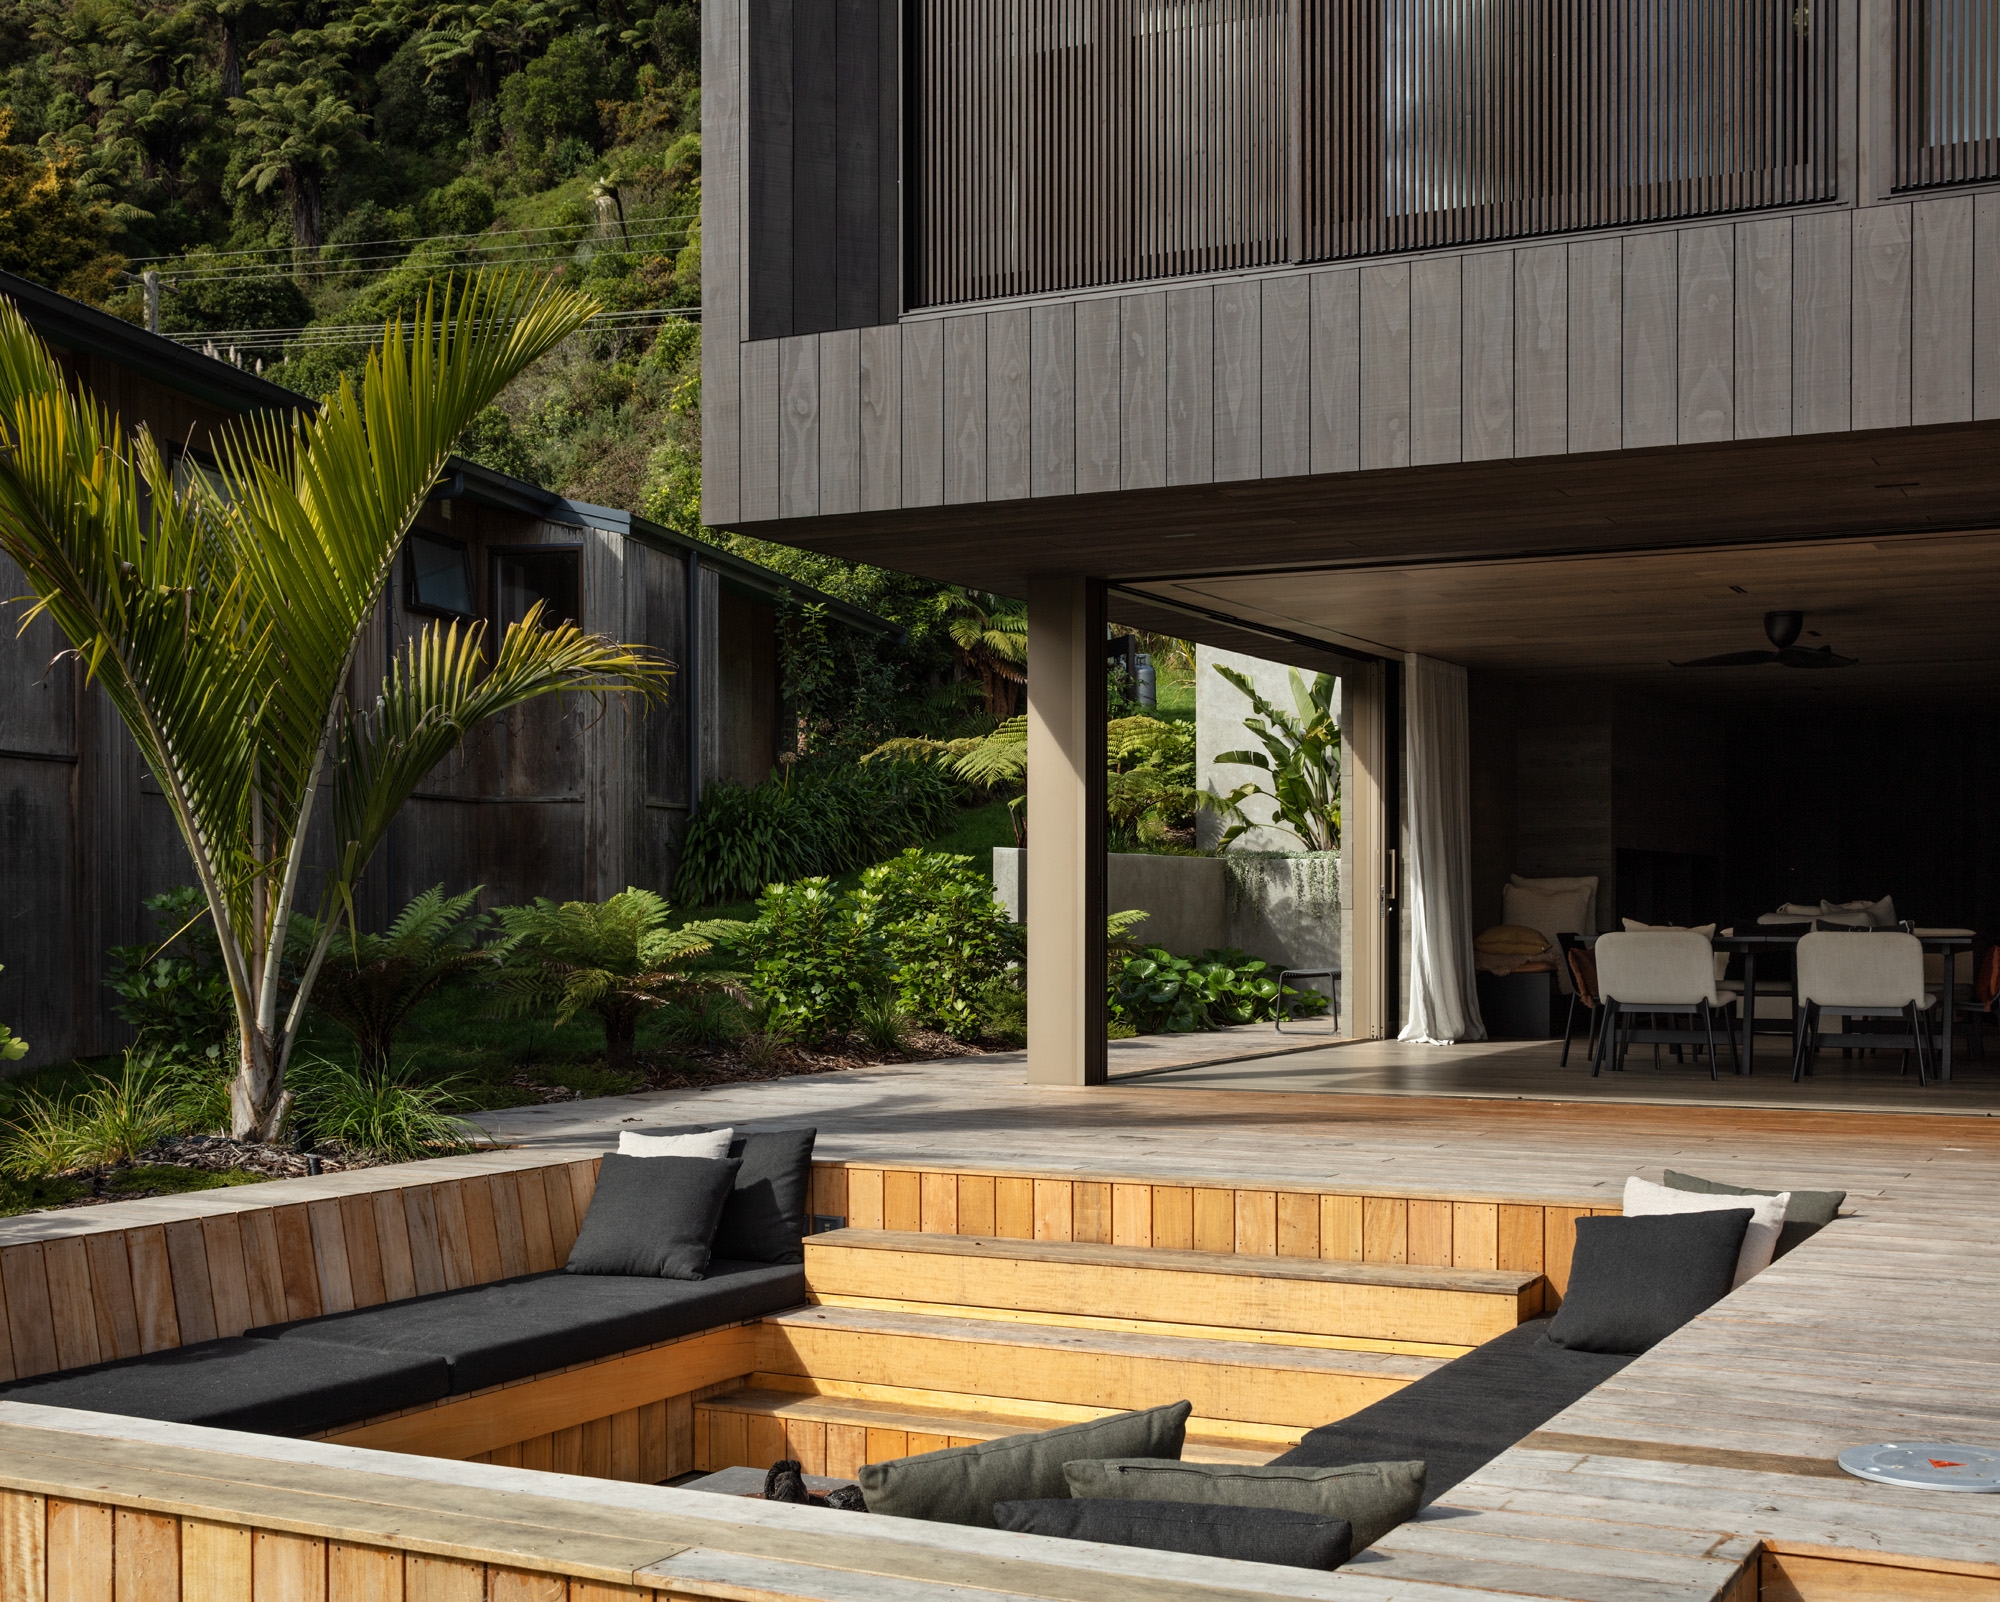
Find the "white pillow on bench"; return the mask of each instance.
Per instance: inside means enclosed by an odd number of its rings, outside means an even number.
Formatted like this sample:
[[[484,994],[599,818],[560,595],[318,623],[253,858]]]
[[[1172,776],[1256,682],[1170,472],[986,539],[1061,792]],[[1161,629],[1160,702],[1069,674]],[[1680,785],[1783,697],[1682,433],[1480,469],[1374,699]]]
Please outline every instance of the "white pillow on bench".
[[[733,1126],[718,1130],[679,1135],[657,1136],[621,1130],[618,1150],[621,1155],[640,1157],[691,1157],[712,1160],[726,1158],[734,1135]]]
[[[1625,1217],[1750,1208],[1752,1216],[1744,1237],[1732,1286],[1732,1291],[1769,1266],[1783,1225],[1789,1192],[1765,1196],[1718,1195],[1675,1190],[1633,1176],[1626,1181],[1622,1205]]]

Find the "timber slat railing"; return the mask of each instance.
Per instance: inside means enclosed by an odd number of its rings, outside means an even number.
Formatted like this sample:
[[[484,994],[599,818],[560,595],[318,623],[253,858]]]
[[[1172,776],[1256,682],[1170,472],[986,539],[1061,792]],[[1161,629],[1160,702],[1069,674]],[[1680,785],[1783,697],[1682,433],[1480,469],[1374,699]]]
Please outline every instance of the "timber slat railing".
[[[1289,262],[1316,261],[1824,201],[1836,196],[1837,27],[1832,3],[1745,7],[1728,0],[1641,0],[1622,6],[1563,0],[1536,7],[1455,0],[921,0],[916,8],[912,305],[937,305]]]

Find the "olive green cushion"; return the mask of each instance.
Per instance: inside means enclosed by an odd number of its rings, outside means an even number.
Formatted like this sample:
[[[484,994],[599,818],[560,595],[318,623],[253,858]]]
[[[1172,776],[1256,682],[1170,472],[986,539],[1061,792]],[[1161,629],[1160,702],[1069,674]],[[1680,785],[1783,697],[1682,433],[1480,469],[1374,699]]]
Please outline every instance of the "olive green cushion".
[[[1787,1193],[1776,1188],[1751,1189],[1668,1170],[1664,1173],[1664,1182],[1669,1188],[1692,1193],[1767,1196],[1785,1193],[1789,1194],[1783,1226],[1773,1252],[1773,1259],[1781,1257],[1832,1221],[1847,1197],[1843,1191],[1791,1190]]]
[[[1117,1498],[1281,1509],[1346,1520],[1351,1525],[1353,1550],[1359,1551],[1418,1514],[1424,1489],[1425,1465],[1420,1461],[1377,1462],[1315,1468],[1169,1462],[1129,1459],[1072,1461],[1064,1471],[1071,1495],[1080,1498]]]
[[[1182,1401],[1148,1410],[1121,1414],[1038,1433],[1014,1436],[861,1466],[857,1476],[870,1514],[996,1528],[995,1503],[1053,1498],[1069,1494],[1063,1466],[1074,1460],[1087,1458],[1178,1459],[1192,1403]]]

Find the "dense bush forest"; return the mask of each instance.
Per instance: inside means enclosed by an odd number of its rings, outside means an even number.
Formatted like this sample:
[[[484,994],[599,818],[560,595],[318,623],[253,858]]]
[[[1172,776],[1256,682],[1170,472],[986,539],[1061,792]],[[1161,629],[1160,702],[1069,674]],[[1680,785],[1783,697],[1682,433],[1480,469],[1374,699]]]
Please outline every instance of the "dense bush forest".
[[[795,629],[788,688],[818,729],[846,728],[850,742],[950,722],[969,702],[949,686],[965,672],[950,635],[954,603],[942,587],[702,529],[699,520],[699,9],[697,0],[0,0],[0,266],[143,323],[146,273],[157,275],[160,331],[212,339],[219,353],[303,393],[322,394],[360,364],[372,333],[444,270],[505,261],[561,274],[599,294],[610,315],[522,380],[467,431],[465,455],[580,499],[636,510],[683,534],[711,538],[905,624],[910,636],[895,656]]]

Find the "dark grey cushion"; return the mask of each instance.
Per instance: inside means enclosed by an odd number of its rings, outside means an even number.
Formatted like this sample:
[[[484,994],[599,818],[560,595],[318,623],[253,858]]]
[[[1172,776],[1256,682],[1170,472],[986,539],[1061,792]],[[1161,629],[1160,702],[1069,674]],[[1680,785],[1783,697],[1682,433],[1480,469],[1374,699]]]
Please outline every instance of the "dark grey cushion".
[[[596,1188],[565,1267],[572,1274],[649,1276],[688,1280],[699,1280],[708,1266],[718,1222],[741,1164],[735,1160],[682,1157],[634,1157],[608,1152],[601,1161]]]
[[[1163,1462],[1128,1459],[1070,1462],[1064,1472],[1074,1498],[1191,1502],[1245,1509],[1281,1509],[1349,1522],[1354,1548],[1366,1547],[1418,1512],[1424,1491],[1425,1465],[1420,1461],[1385,1461],[1325,1467]]]
[[[742,1163],[714,1234],[714,1255],[734,1260],[770,1263],[803,1263],[803,1239],[809,1226],[813,1147],[815,1128],[746,1131],[733,1141],[727,1154]]]
[[[1058,1498],[1069,1493],[1063,1465],[1073,1460],[1093,1457],[1178,1458],[1192,1404],[1183,1401],[1149,1410],[1120,1414],[1043,1432],[1014,1436],[861,1466],[857,1476],[870,1513],[994,1528],[994,1506],[998,1502]]]
[[[1747,1188],[1668,1170],[1664,1173],[1664,1182],[1670,1188],[1693,1193],[1756,1196],[1788,1194],[1785,1218],[1773,1256],[1782,1257],[1835,1218],[1847,1195],[1845,1191],[1796,1190],[1785,1192],[1778,1188],[1759,1189]]]
[[[1563,1350],[1543,1338],[1550,1319],[1542,1318],[1518,1326],[1357,1413],[1308,1433],[1298,1446],[1274,1461],[1280,1466],[1330,1466],[1410,1458],[1426,1462],[1425,1503],[1453,1487],[1629,1364],[1632,1356]]]
[[[1307,1568],[1335,1569],[1348,1559],[1352,1534],[1347,1520],[1288,1510],[1148,1500],[1080,1500],[1070,1498],[1001,1502],[993,1508],[998,1527],[1024,1533]]]
[[[474,1287],[253,1331],[291,1345],[313,1343],[434,1357],[450,1364],[451,1392],[460,1394],[801,1305],[807,1298],[802,1267],[716,1262],[703,1281],[550,1273]]]
[[[442,1359],[424,1354],[375,1352],[341,1347],[294,1347],[263,1339],[231,1338],[200,1343],[15,1384],[0,1391],[5,1400],[287,1436],[304,1436],[362,1419],[440,1399],[448,1393],[449,1373]]]
[[[1663,1215],[1577,1218],[1570,1281],[1546,1335],[1551,1342],[1570,1350],[1633,1354],[1643,1353],[1729,1293],[1751,1211],[1731,1208],[1716,1211]]]

